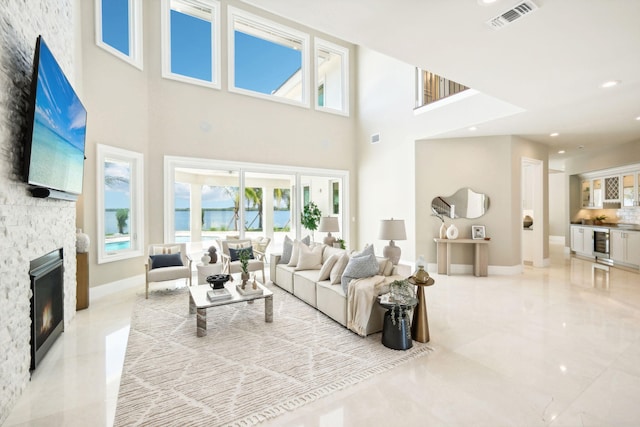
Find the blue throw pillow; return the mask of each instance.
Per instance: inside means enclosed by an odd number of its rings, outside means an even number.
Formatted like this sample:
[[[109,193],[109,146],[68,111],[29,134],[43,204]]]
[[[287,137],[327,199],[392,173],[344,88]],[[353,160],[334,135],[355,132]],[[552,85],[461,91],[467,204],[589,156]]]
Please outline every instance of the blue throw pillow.
[[[348,286],[352,279],[371,277],[378,274],[379,267],[378,262],[374,254],[372,254],[362,255],[350,258],[350,259],[343,273],[341,280],[342,287],[345,295],[348,295]]]
[[[229,249],[230,260],[233,262],[239,260],[239,256],[241,251],[248,251],[249,253],[249,259],[254,259],[253,249],[252,247],[249,247],[245,248],[240,248],[236,249],[230,248]]]
[[[167,267],[176,266],[184,266],[182,261],[180,252],[173,254],[165,254],[151,255],[150,257],[152,261],[151,265],[151,269]]]

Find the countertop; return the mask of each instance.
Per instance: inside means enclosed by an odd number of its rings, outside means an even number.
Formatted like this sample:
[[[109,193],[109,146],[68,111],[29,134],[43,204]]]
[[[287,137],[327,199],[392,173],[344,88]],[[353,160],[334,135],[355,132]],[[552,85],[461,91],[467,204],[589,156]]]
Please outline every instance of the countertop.
[[[590,224],[575,223],[571,223],[571,225],[577,225],[586,227],[599,228],[604,228],[624,230],[633,231],[640,231],[640,225],[636,224],[626,224],[608,223],[604,223],[600,225]]]

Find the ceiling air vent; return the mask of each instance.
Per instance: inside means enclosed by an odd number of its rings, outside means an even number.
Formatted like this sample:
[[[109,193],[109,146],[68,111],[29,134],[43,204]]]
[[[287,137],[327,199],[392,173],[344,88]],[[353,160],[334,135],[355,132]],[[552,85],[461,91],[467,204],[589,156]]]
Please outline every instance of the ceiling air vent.
[[[534,11],[538,9],[538,6],[530,0],[519,3],[510,9],[495,17],[486,22],[487,25],[496,30],[500,29],[513,22]]]

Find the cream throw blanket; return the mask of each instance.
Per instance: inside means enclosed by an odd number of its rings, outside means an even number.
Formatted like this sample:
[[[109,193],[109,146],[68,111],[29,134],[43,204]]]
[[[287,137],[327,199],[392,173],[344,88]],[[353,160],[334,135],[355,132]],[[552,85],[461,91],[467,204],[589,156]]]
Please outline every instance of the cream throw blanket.
[[[348,286],[347,305],[347,328],[362,336],[366,336],[366,330],[373,306],[376,302],[376,297],[389,291],[389,284],[398,279],[398,276],[385,276],[378,275],[370,277],[352,280]]]

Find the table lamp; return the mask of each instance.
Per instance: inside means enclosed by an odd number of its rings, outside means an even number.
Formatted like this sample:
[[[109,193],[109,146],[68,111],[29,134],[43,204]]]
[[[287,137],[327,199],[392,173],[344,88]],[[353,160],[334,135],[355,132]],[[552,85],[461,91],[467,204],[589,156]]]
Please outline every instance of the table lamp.
[[[328,232],[327,236],[324,238],[323,243],[332,247],[336,240],[336,238],[331,235],[331,232],[339,232],[339,225],[337,217],[331,217],[327,216],[325,217],[321,217],[318,230],[320,232]]]
[[[395,240],[406,240],[406,234],[404,220],[391,219],[387,220],[381,220],[379,232],[379,240],[390,240],[389,245],[384,247],[383,252],[383,256],[391,261],[393,265],[397,265],[400,259],[401,253],[401,249],[395,245]]]

